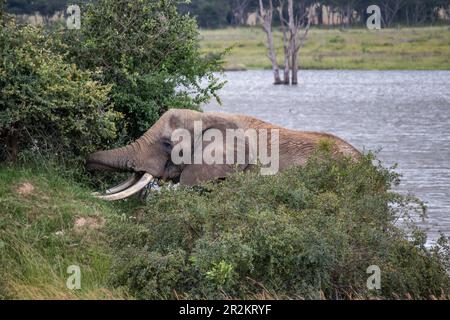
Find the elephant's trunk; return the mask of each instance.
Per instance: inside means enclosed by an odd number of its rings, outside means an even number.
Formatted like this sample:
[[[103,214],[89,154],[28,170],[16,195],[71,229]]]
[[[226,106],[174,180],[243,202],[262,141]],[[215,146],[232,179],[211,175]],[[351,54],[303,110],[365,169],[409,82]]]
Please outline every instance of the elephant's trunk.
[[[150,130],[140,138],[127,146],[112,150],[95,152],[87,157],[86,166],[87,170],[108,170],[117,171],[117,170],[134,172],[133,176],[116,186],[107,190],[103,195],[96,193],[92,194],[100,199],[111,201],[125,199],[139,192],[149,184],[154,179],[153,175],[143,169],[140,160],[143,150],[148,149],[143,147],[154,144],[154,138],[152,134],[152,130]]]
[[[133,154],[132,150],[133,146],[129,145],[121,148],[105,151],[99,151],[89,155],[86,161],[86,166],[88,170],[118,170],[131,171],[133,170],[134,162],[131,155]]]

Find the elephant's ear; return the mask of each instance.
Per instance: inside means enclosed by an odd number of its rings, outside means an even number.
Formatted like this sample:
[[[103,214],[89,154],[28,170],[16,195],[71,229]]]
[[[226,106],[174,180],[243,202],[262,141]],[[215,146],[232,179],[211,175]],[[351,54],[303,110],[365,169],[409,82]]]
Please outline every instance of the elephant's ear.
[[[212,154],[214,159],[220,161],[208,162],[202,156],[200,164],[193,160],[193,164],[186,165],[183,170],[180,179],[180,184],[190,186],[200,184],[212,180],[224,178],[229,174],[244,170],[248,165],[248,142],[244,139],[236,139],[231,143],[227,143],[226,135],[228,130],[235,130],[239,128],[236,122],[227,116],[212,114],[202,114],[202,136],[194,137],[193,155],[192,159],[195,160],[195,154],[208,156]],[[233,155],[234,159],[237,159],[237,146],[245,146],[245,161],[241,161],[240,164],[231,163],[227,164],[227,156]],[[222,139],[215,140],[220,135]],[[238,151],[242,152],[242,148]]]

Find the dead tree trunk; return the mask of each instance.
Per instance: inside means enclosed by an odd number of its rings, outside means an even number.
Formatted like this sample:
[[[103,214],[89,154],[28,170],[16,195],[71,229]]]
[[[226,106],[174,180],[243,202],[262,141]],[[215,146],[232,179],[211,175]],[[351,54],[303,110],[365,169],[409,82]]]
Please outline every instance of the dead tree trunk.
[[[285,85],[289,85],[290,83],[290,57],[291,55],[290,50],[290,46],[288,36],[288,28],[287,24],[288,24],[284,17],[284,2],[283,0],[279,0],[278,12],[279,14],[281,29],[283,36],[284,61],[284,68],[283,81]]]
[[[310,22],[308,18],[308,13],[306,10],[300,15],[296,16],[294,11],[293,0],[288,0],[288,13],[289,19],[290,41],[291,65],[292,69],[291,80],[292,85],[298,85],[299,52],[300,49],[306,39],[310,26]],[[304,32],[300,38],[299,36],[299,30],[304,26]]]
[[[281,80],[279,72],[279,68],[276,55],[273,38],[272,24],[273,18],[273,4],[272,0],[269,0],[269,6],[268,10],[265,10],[264,5],[262,0],[259,0],[260,17],[263,29],[267,36],[268,58],[270,59],[274,76],[274,84],[278,85],[283,83]]]
[[[293,0],[288,0],[288,12],[290,36],[290,49],[291,55],[292,77],[292,84],[295,85],[298,83],[298,72],[294,69],[298,67],[298,62],[296,58],[295,57],[295,49],[297,46],[297,34],[298,30],[295,19],[295,15],[294,11]]]

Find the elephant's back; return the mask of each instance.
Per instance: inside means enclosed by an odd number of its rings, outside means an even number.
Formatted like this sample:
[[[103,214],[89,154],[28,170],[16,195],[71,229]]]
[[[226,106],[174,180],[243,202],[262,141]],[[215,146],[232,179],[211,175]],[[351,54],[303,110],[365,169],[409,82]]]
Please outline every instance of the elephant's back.
[[[341,154],[345,156],[351,157],[352,159],[356,160],[360,159],[362,155],[361,152],[348,142],[341,138],[335,135],[329,133],[319,132],[313,132],[307,131],[303,132],[301,131],[297,131],[301,137],[299,139],[309,139],[316,147],[322,144],[329,144],[332,149],[334,154]]]
[[[352,159],[357,160],[361,158],[361,152],[348,142],[339,137],[329,133],[309,131],[303,131],[288,129],[248,116],[234,115],[235,119],[240,122],[240,127],[247,129],[254,129],[279,130],[281,149],[285,149],[284,153],[290,154],[294,153],[301,154],[300,162],[304,164],[305,160],[304,157],[308,156],[322,143],[331,142],[333,149],[333,153],[340,154],[351,157]]]

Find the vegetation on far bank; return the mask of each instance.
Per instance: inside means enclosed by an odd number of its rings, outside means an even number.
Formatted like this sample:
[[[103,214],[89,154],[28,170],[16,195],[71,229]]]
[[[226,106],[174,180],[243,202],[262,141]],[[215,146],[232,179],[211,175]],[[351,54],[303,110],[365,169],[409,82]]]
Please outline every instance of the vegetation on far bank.
[[[399,219],[408,220],[411,215],[420,214],[423,208],[418,200],[388,191],[398,180],[398,175],[373,163],[373,157],[369,154],[358,164],[344,158],[332,159],[325,148],[312,157],[305,168],[295,168],[275,176],[261,176],[255,173],[237,174],[220,183],[209,183],[200,188],[163,189],[161,193],[152,194],[146,204],[131,200],[118,203],[104,203],[92,197],[88,185],[74,178],[76,172],[58,167],[43,167],[27,164],[0,168],[0,298],[23,299],[79,299],[177,299],[204,298],[282,299],[447,298],[450,293],[449,260],[448,242],[443,238],[438,246],[430,249],[425,247],[426,235],[411,224],[399,228]],[[81,269],[81,289],[73,291],[66,287],[67,268],[73,264]],[[367,267],[377,265],[381,270],[381,290],[370,291],[367,287]]]
[[[383,15],[382,26],[393,26],[400,24],[412,26],[444,23],[449,22],[450,9],[448,0],[415,0],[411,1],[387,0],[379,0],[375,2],[368,0],[296,0],[294,6],[297,15],[302,15],[308,10],[310,22],[315,26],[331,26],[336,27],[365,26],[368,17],[367,8],[375,4],[381,7]],[[256,15],[259,10],[259,0],[179,0],[177,6],[182,13],[188,13],[196,19],[200,28],[222,28],[228,26],[238,26],[253,25],[256,21]],[[71,2],[70,0],[36,0],[32,1],[22,0],[6,0],[6,11],[21,15],[31,15],[39,13],[44,21],[51,19],[53,15],[63,12]],[[272,0],[274,6],[278,7],[281,2],[277,0]],[[268,8],[268,0],[263,0],[264,5]],[[81,2],[93,2],[96,0],[85,0]]]
[[[350,69],[403,70],[450,70],[450,26],[441,27],[401,28],[376,30],[360,29],[311,29],[304,47],[300,49],[300,69]],[[231,51],[225,58],[225,68],[233,70],[246,69],[270,69],[271,65],[267,56],[267,52],[265,35],[260,28],[231,28],[215,30],[200,30],[202,51],[207,53],[220,51],[233,46]],[[276,31],[274,36],[281,66],[283,57],[282,50],[281,35]]]

